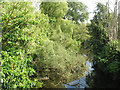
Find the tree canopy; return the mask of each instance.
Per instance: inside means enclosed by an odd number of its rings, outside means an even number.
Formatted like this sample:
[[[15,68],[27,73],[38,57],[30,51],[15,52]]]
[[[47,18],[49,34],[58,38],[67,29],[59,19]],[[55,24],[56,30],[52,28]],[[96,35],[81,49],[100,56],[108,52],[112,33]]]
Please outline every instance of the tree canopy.
[[[42,2],[40,5],[41,12],[45,14],[49,14],[47,15],[52,18],[57,18],[55,19],[59,18],[62,18],[65,14],[67,12],[68,6],[67,2]]]
[[[78,24],[85,21],[86,19],[87,21],[89,17],[89,13],[87,9],[87,6],[81,2],[69,2],[68,0],[68,7],[69,7],[68,11],[64,17],[66,20],[66,17],[69,21],[70,20],[74,21]]]

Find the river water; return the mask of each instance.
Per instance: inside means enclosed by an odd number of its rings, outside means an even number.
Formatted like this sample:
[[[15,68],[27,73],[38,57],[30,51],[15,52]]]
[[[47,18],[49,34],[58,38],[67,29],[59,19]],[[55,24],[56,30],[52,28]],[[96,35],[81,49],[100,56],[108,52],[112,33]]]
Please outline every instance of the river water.
[[[95,88],[120,88],[120,79],[118,80],[114,80],[110,77],[106,75],[102,72],[99,70],[98,71],[95,67],[95,71],[93,67],[92,69],[93,63],[92,62],[87,61],[86,64],[86,66],[90,67],[85,69],[87,69],[85,73],[86,73],[86,76],[85,77],[81,78],[78,80],[76,80],[66,84],[64,84],[65,88],[69,88],[67,89],[72,88],[83,88],[81,89],[90,88],[88,87],[92,88],[90,87]],[[91,80],[91,81],[94,80],[94,81],[91,85],[90,83],[92,82],[88,81]],[[89,79],[90,80],[87,79],[86,81],[86,78],[90,78]],[[95,76],[92,75],[95,73]],[[89,86],[88,84],[89,83]]]
[[[93,67],[92,69],[93,63],[88,61],[86,63],[86,73],[85,71],[86,76],[82,78],[81,78],[78,80],[76,80],[66,84],[64,84],[65,88],[84,88],[82,89],[87,88],[90,86],[86,83],[86,77],[87,75],[91,76],[91,74],[94,69]]]

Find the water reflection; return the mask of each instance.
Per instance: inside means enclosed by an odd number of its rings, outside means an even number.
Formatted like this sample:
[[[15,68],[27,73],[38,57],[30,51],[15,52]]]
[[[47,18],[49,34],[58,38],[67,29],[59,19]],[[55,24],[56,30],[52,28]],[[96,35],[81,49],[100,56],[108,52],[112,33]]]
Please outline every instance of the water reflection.
[[[86,77],[84,77],[79,80],[74,81],[67,84],[65,84],[65,88],[82,88],[89,87],[86,82]]]
[[[92,69],[93,63],[88,61],[86,63],[87,68],[86,66],[86,73],[85,71],[86,76],[78,80],[76,80],[66,84],[64,84],[65,88],[85,88],[89,87],[87,83],[86,82],[86,77],[89,73],[91,77],[91,74],[94,69],[93,67]]]

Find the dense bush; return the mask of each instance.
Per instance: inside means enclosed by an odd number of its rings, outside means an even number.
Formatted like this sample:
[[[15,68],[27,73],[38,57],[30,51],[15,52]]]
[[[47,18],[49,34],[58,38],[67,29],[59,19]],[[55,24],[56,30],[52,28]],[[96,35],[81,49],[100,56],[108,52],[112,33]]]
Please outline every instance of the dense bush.
[[[23,29],[29,27],[29,25],[36,25],[33,15],[32,15],[34,8],[30,7],[31,3],[23,2],[1,2],[2,8],[2,30],[3,34],[2,41],[2,76],[3,82],[2,87],[5,88],[28,88],[33,87],[34,82],[35,81],[30,79],[30,75],[31,77],[35,71],[33,68],[32,63],[33,58],[29,55],[25,52],[27,52],[26,49],[25,50],[27,44],[30,39],[29,36],[25,35],[25,34],[23,31],[25,30]],[[42,84],[41,82],[40,86],[40,88]],[[37,22],[38,24],[38,21]]]
[[[17,87],[22,88],[22,87],[25,88],[29,88],[33,86],[33,82],[34,81],[30,80],[29,76],[33,75],[34,72],[35,74],[35,72],[31,65],[32,58],[27,56],[23,50],[15,50],[10,52],[4,51],[2,53],[2,69],[3,75],[2,73],[3,79],[3,88],[19,88]]]
[[[45,26],[45,28],[49,29],[50,30],[46,32],[42,32],[41,29],[42,28],[33,27],[29,28],[28,33],[31,35],[32,39],[28,42],[27,46],[27,50],[26,50],[28,53],[33,55],[34,59],[34,66],[36,69],[36,74],[38,79],[40,80],[41,77],[50,77],[50,75],[48,71],[53,70],[55,69],[55,73],[59,73],[58,75],[56,74],[56,76],[60,75],[61,77],[60,81],[61,80],[62,82],[65,78],[66,80],[66,82],[72,81],[74,78],[78,78],[82,76],[85,71],[86,63],[85,63],[87,58],[79,54],[79,47],[80,47],[77,41],[73,40],[69,33],[62,31],[61,27],[59,26],[61,28],[52,27],[52,28],[48,26]],[[41,75],[39,71],[42,70],[41,68],[45,69],[42,71],[46,71],[45,73]],[[28,29],[24,29],[26,33],[27,30]],[[78,69],[79,70],[75,71],[77,67]],[[31,31],[33,30],[37,31],[35,32]],[[68,27],[68,31],[69,29],[71,27]],[[44,26],[42,24],[42,27],[44,27]],[[56,25],[57,27],[57,22]],[[73,61],[74,59],[74,63]],[[59,31],[61,32],[58,32]],[[35,37],[32,37],[33,36]]]
[[[64,82],[62,81],[68,82],[74,80],[75,78],[79,79],[81,77],[85,75],[84,73],[86,69],[86,61],[87,57],[86,57],[81,54],[80,53],[81,41],[84,41],[88,38],[80,39],[81,37],[86,37],[88,33],[85,24],[81,24],[80,28],[78,25],[77,25],[73,22],[74,21],[62,19],[68,9],[67,2],[63,3],[41,3],[40,10],[36,12],[33,15],[34,9],[31,5],[33,3],[23,2],[1,2],[2,8],[2,29],[3,33],[2,42],[2,76],[3,80],[2,87],[6,89],[7,88],[25,88],[42,87],[43,83],[41,78],[48,77],[52,79],[55,78],[50,76],[51,72],[51,71],[55,71],[54,73],[55,77],[56,77],[60,76],[58,81]],[[84,33],[78,33],[80,34],[75,33],[73,33],[80,29],[80,31],[85,30],[85,32],[83,36],[81,35]],[[76,29],[76,26],[78,26],[79,28]],[[51,12],[48,10],[52,10]]]

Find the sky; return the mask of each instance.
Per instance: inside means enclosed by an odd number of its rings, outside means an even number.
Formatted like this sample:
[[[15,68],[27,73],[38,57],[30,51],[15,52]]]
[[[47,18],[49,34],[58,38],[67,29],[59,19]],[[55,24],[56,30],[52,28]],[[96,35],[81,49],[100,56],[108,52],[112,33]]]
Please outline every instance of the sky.
[[[86,5],[87,5],[89,13],[90,11],[88,23],[90,20],[91,19],[92,19],[94,15],[93,13],[96,8],[96,3],[100,2],[106,5],[106,3],[108,0],[78,0],[81,2],[85,4]],[[114,5],[116,0],[109,0],[109,4],[110,7],[113,12],[114,9]],[[120,0],[117,0],[119,1],[120,1]]]

